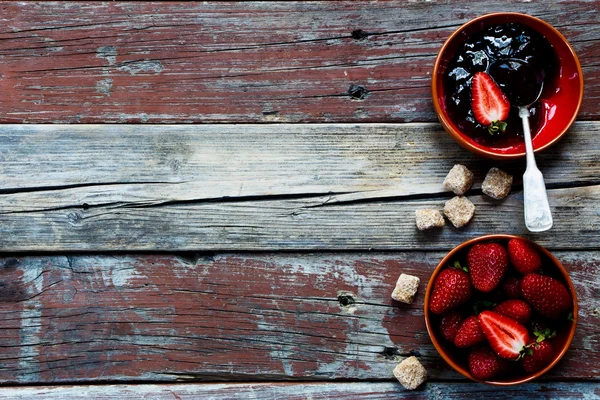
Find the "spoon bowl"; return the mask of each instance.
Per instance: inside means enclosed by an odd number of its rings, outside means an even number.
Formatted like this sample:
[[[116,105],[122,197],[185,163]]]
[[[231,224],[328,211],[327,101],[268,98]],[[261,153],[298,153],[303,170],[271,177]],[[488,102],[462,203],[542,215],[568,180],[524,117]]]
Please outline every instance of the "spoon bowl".
[[[488,67],[488,73],[498,85],[502,91],[508,98],[512,106],[520,107],[524,106],[529,107],[538,101],[542,94],[546,75],[544,69],[539,69],[535,70],[524,60],[513,58],[498,59]],[[520,85],[514,85],[514,82],[520,82]]]

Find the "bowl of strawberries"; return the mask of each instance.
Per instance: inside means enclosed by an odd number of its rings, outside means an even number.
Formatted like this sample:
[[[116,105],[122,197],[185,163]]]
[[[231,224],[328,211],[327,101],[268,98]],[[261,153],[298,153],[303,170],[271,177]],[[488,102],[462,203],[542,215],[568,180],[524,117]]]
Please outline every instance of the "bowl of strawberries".
[[[479,237],[462,243],[447,254],[433,271],[425,293],[424,312],[427,330],[435,348],[449,365],[464,376],[473,380],[494,385],[515,385],[536,379],[554,367],[567,351],[573,339],[577,322],[577,299],[574,287],[565,268],[548,250],[527,239],[513,235],[496,234]]]
[[[468,22],[456,30],[444,43],[435,62],[432,77],[432,91],[434,107],[439,120],[446,131],[464,148],[482,156],[498,159],[512,159],[526,156],[519,106],[522,100],[541,93],[529,107],[529,117],[534,151],[543,150],[555,143],[564,135],[575,120],[582,102],[584,85],[582,69],[575,52],[564,36],[547,22],[522,13],[503,12],[483,15]]]

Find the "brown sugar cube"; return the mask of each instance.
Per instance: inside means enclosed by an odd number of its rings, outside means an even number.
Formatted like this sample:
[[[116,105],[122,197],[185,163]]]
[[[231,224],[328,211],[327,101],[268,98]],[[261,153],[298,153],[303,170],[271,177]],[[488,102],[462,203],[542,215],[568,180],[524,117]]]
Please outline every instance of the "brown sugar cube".
[[[499,169],[494,167],[489,170],[482,184],[482,189],[483,193],[495,199],[503,199],[509,194],[513,180],[513,176]]]
[[[429,209],[420,209],[416,211],[416,224],[418,229],[422,231],[437,227],[442,227],[446,224],[443,217],[439,210]]]
[[[420,283],[420,279],[418,277],[405,274],[401,274],[397,281],[395,288],[391,296],[395,300],[403,303],[410,304],[413,302],[416,293],[418,289]]]
[[[473,216],[475,211],[475,207],[472,202],[465,197],[461,196],[457,196],[445,202],[444,211],[445,215],[456,228],[460,228],[464,226],[469,223]]]
[[[457,163],[449,172],[444,180],[443,185],[445,189],[453,192],[458,195],[464,195],[471,187],[473,183],[474,179],[474,174],[466,167]]]
[[[427,371],[414,355],[405,359],[394,368],[393,373],[397,380],[408,390],[414,390],[426,380],[427,376]]]

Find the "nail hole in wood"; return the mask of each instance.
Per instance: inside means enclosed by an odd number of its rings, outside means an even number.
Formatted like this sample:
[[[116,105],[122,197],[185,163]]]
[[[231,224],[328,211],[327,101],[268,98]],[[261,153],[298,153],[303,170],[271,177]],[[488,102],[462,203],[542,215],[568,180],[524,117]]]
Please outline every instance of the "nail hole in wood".
[[[353,297],[348,295],[340,295],[339,297],[338,295],[338,300],[341,306],[347,307],[348,306],[355,304],[355,301]]]
[[[362,100],[366,99],[369,94],[367,88],[361,85],[351,85],[348,90],[348,94],[352,100]]]
[[[391,360],[396,358],[396,357],[400,355],[400,353],[397,348],[393,347],[384,347],[380,354],[386,359]]]
[[[351,32],[351,37],[356,40],[361,40],[367,37],[368,37],[368,33],[364,31],[361,29],[356,29]]]

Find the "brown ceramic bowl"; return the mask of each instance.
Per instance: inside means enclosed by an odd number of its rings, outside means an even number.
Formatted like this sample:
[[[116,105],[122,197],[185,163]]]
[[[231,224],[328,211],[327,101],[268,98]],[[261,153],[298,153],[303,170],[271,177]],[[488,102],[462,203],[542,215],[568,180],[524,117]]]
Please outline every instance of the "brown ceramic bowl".
[[[455,31],[446,41],[442,47],[435,62],[432,78],[432,91],[434,107],[439,120],[446,131],[463,147],[472,152],[485,157],[497,159],[511,159],[524,157],[525,153],[524,143],[519,143],[506,147],[490,147],[477,142],[460,130],[456,121],[452,120],[446,110],[443,77],[446,72],[446,67],[462,43],[469,37],[490,26],[512,22],[522,24],[542,34],[553,47],[557,56],[560,70],[554,90],[546,85],[540,100],[544,106],[545,112],[545,120],[533,138],[534,151],[540,151],[547,148],[557,142],[566,132],[575,120],[582,102],[584,82],[581,67],[575,52],[563,35],[548,23],[537,18],[525,14],[517,13],[503,12],[484,15],[468,22]]]
[[[454,369],[467,378],[483,383],[503,386],[516,385],[536,379],[544,374],[557,364],[569,348],[575,333],[577,323],[578,307],[576,292],[567,272],[560,262],[546,249],[527,239],[521,238],[533,244],[540,253],[545,265],[552,264],[556,269],[556,277],[564,282],[573,299],[573,308],[572,312],[574,320],[569,327],[562,329],[552,341],[556,353],[551,363],[543,369],[533,374],[526,374],[508,378],[488,381],[481,381],[474,378],[470,373],[464,355],[469,351],[464,349],[458,350],[443,338],[438,330],[438,323],[439,317],[429,311],[429,303],[431,294],[433,290],[433,284],[439,273],[476,243],[492,241],[507,241],[512,238],[518,238],[518,236],[503,234],[493,234],[479,237],[466,241],[449,252],[441,261],[434,270],[429,280],[424,299],[424,313],[427,330],[434,346],[445,361]]]

